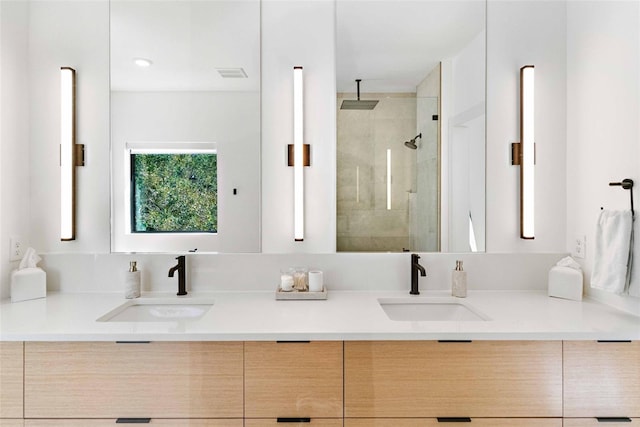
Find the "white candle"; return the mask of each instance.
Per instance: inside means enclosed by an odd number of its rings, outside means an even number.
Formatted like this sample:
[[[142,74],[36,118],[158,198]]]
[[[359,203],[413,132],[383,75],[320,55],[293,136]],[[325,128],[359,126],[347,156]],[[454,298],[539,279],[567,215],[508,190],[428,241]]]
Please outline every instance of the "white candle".
[[[321,292],[323,289],[323,272],[321,271],[310,271],[309,274],[309,291],[312,292]]]
[[[291,291],[293,288],[294,281],[292,276],[288,274],[282,274],[281,277],[281,282],[280,287],[282,291]]]

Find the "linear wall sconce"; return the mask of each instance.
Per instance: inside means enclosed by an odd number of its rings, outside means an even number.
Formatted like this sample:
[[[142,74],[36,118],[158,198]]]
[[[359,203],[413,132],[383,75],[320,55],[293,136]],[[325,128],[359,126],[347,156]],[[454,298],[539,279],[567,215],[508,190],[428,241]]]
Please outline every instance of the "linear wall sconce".
[[[304,177],[303,168],[310,165],[310,149],[309,144],[304,144],[304,112],[303,103],[304,99],[303,94],[303,67],[297,65],[293,70],[293,134],[294,144],[288,144],[288,165],[294,167],[294,237],[295,241],[304,241]]]
[[[84,166],[84,144],[76,144],[76,73],[74,69],[69,67],[61,67],[60,74],[61,123],[60,146],[60,173],[61,229],[60,236],[62,241],[75,240],[75,185],[76,177],[75,166]]]
[[[534,117],[534,65],[525,65],[520,70],[520,142],[512,143],[512,165],[520,165],[520,234],[522,239],[535,239],[534,219],[535,205],[535,160]]]

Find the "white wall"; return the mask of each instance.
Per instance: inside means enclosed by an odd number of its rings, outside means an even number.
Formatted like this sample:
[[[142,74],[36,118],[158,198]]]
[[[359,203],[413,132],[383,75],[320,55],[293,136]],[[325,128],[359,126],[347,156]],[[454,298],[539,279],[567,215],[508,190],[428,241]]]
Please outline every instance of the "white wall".
[[[485,177],[486,173],[485,156],[485,115],[486,31],[482,31],[463,49],[453,57],[447,60],[445,84],[443,88],[448,92],[444,96],[449,98],[446,103],[447,111],[443,116],[443,126],[447,127],[442,146],[443,160],[448,163],[442,168],[448,179],[448,185],[443,187],[442,198],[447,207],[448,220],[442,222],[448,227],[442,231],[447,234],[447,243],[446,250],[453,252],[466,252],[470,250],[470,229],[469,214],[473,221],[473,232],[476,237],[477,251],[485,251],[486,226],[485,213]]]
[[[294,266],[306,266],[324,271],[324,281],[330,290],[395,290],[408,292],[410,287],[410,253],[336,253],[332,254],[190,254],[186,256],[188,289],[199,292],[260,290],[273,293],[279,280],[280,270]],[[43,264],[48,274],[49,290],[65,292],[109,292],[124,293],[124,275],[131,260],[135,260],[141,272],[143,291],[172,292],[177,291],[177,278],[167,278],[167,270],[176,263],[173,254],[44,254]],[[467,273],[469,290],[545,290],[548,270],[565,255],[557,253],[535,254],[450,254],[428,253],[421,256],[420,262],[427,271],[427,276],[419,279],[420,290],[427,291],[451,289],[451,272],[457,260],[462,260]]]
[[[520,1],[516,2],[490,0],[488,7],[488,39],[487,218],[487,250],[491,252],[527,252],[565,250],[564,176],[565,154],[565,102],[557,93],[565,93],[565,6],[563,2]],[[33,245],[41,251],[108,252],[109,246],[108,110],[108,6],[106,1],[72,2],[36,2],[32,4],[30,44],[31,98],[32,141],[33,145],[31,199]],[[331,1],[286,1],[266,0],[262,6],[262,251],[267,252],[331,252],[335,250],[335,4]],[[78,68],[79,124],[79,141],[87,146],[87,166],[79,170],[78,241],[67,243],[58,240],[57,113],[57,69],[62,63]],[[538,83],[537,131],[538,149],[537,183],[540,194],[537,198],[537,238],[533,241],[520,240],[518,234],[518,169],[510,165],[509,143],[518,139],[518,68],[525,63],[536,63]],[[285,165],[285,151],[292,138],[291,114],[292,68],[295,64],[305,66],[306,141],[312,144],[312,166],[306,169],[306,234],[304,242],[293,242],[292,169]]]
[[[477,34],[475,38],[459,52],[451,58],[453,68],[451,71],[454,84],[450,95],[453,103],[452,112],[454,117],[463,114],[472,114],[479,115],[475,110],[480,110],[480,114],[484,111],[486,68],[484,65],[486,61],[486,29]]]
[[[608,187],[609,182],[630,178],[640,186],[640,3],[627,1],[573,1],[568,3],[567,52],[567,155],[567,250],[574,251],[576,237],[586,235],[586,258],[581,260],[588,288],[594,260],[593,246],[596,222],[601,207],[608,209],[629,209],[629,192],[618,187]],[[589,290],[597,297],[640,314],[639,300]],[[635,232],[633,292],[640,297],[640,228],[636,219]],[[636,211],[640,209],[640,194],[635,186]]]
[[[110,247],[109,170],[109,63],[108,2],[100,0],[90,2],[38,1],[31,3],[29,61],[31,97],[29,114],[32,125],[31,187],[30,196],[32,244],[41,252],[108,252]],[[335,6],[333,1],[267,1],[262,4],[262,142],[263,146],[262,221],[263,252],[331,252],[335,250],[335,59]],[[78,142],[86,145],[87,166],[78,169],[77,241],[60,243],[58,235],[58,140],[57,69],[63,65],[75,67],[78,74]],[[307,193],[306,206],[306,234],[304,242],[293,242],[292,169],[285,165],[286,144],[292,142],[291,110],[292,68],[296,65],[305,66],[305,138],[312,146],[312,166],[305,169]]]
[[[27,67],[28,27],[28,18],[29,6],[27,2],[1,1],[0,6],[0,94],[0,247],[0,298],[9,297],[9,278],[10,270],[17,267],[18,263],[9,261],[9,240],[11,236],[21,236],[25,245],[29,245],[30,232],[29,227],[29,140],[28,105],[27,98],[29,92]]]
[[[108,252],[110,227],[109,199],[109,4],[106,0],[90,1],[35,1],[30,3],[29,28],[29,62],[30,180],[31,243],[40,252]],[[76,141],[85,145],[86,165],[77,169],[76,241],[61,242],[59,235],[59,116],[59,70],[61,66],[70,66],[76,70],[77,127]]]
[[[638,26],[629,20],[640,19],[637,2],[625,2],[604,12],[596,2],[530,1],[489,1],[487,20],[487,252],[561,252],[570,248],[575,234],[587,234],[587,257],[593,229],[593,209],[626,207],[627,195],[605,185],[610,180],[633,176],[640,168],[638,104]],[[0,2],[2,42],[1,105],[2,135],[0,174],[2,213],[0,220],[0,263],[3,297],[8,286],[8,235],[23,233],[40,252],[109,252],[109,154],[108,3],[104,1],[34,2],[30,3],[28,68],[25,56],[26,2],[4,2]],[[335,4],[331,1],[265,1],[262,6],[262,176],[262,230],[264,252],[332,252],[335,247]],[[78,142],[87,146],[87,166],[79,170],[78,242],[60,243],[58,235],[58,104],[58,68],[64,64],[78,69],[79,124]],[[510,165],[510,143],[518,139],[519,67],[530,62],[536,65],[537,237],[532,242],[519,239],[518,168]],[[306,139],[312,146],[312,166],[304,171],[308,182],[306,242],[294,243],[292,235],[292,170],[285,165],[286,144],[291,142],[292,66],[305,66]],[[599,25],[624,38],[615,43],[592,43],[588,38]],[[602,67],[621,73],[614,79],[593,84],[594,78],[602,78]],[[583,68],[581,62],[598,57],[595,68]],[[31,152],[27,166],[15,152]],[[432,260],[448,261],[448,255],[433,255]],[[16,57],[6,58],[17,45]],[[605,107],[612,99],[619,108]],[[15,93],[29,93],[28,101]],[[591,263],[588,257],[584,265],[588,273]],[[76,258],[69,257],[70,269]],[[593,50],[597,55],[584,56]]]
[[[262,4],[262,251],[267,253],[310,252],[334,252],[336,248],[336,89],[335,64],[335,3],[330,0],[304,1],[288,1],[265,0]],[[292,108],[293,85],[292,78],[294,66],[304,66],[304,142],[311,144],[311,166],[305,169],[305,234],[303,242],[295,242],[293,235],[293,168],[286,165],[286,154],[287,144],[293,143]]]
[[[185,251],[196,248],[201,251],[232,252],[260,252],[260,195],[260,92],[111,92],[112,151],[113,161],[113,218],[114,230],[112,249],[117,252],[128,251]],[[191,234],[163,238],[157,235],[133,234],[125,232],[124,188],[129,184],[128,174],[123,169],[126,142],[216,142],[218,161],[218,233],[195,236]],[[233,196],[233,188],[239,190]]]
[[[565,250],[566,220],[566,1],[511,1],[489,0],[487,15],[487,166],[486,188],[487,252],[538,252],[561,251]],[[524,240],[519,238],[519,168],[511,165],[510,153],[511,143],[519,140],[519,68],[529,63],[536,66],[535,137],[537,151],[535,212],[536,240]]]

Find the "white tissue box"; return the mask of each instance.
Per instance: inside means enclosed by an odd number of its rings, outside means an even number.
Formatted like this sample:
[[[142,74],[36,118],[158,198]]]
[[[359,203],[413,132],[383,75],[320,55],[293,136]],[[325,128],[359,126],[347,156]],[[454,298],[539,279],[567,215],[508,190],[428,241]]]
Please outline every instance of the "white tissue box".
[[[13,270],[11,273],[11,302],[16,302],[47,297],[46,296],[46,274],[41,268],[36,267],[32,268],[26,268],[19,270]]]
[[[567,267],[559,266],[555,266],[549,271],[548,280],[548,295],[551,297],[555,297],[579,301],[582,301],[583,289],[583,276],[582,271]]]

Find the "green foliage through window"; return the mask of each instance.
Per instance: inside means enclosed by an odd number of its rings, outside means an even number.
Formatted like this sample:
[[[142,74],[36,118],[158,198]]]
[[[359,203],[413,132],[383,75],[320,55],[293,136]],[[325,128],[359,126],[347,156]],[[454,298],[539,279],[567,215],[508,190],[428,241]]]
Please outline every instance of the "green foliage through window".
[[[131,154],[132,176],[132,232],[217,232],[217,155],[213,153],[183,154],[137,154]]]

